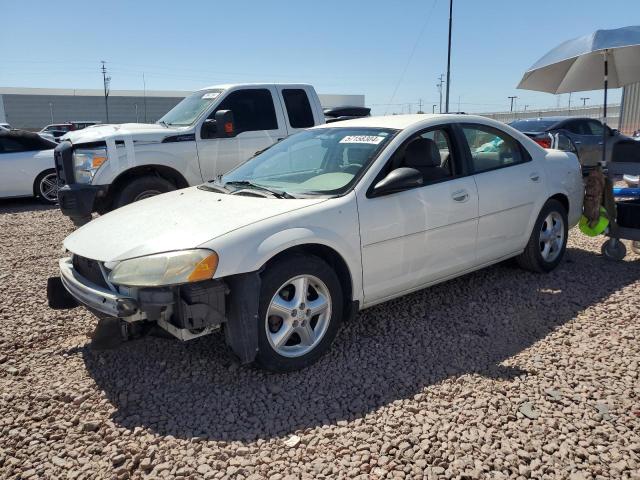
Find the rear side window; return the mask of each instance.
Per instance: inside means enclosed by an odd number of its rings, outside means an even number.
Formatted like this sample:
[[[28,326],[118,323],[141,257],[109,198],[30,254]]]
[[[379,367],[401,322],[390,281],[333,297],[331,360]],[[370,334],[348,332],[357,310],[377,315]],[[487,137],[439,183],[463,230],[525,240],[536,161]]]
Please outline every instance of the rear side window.
[[[591,135],[591,131],[590,131],[586,122],[582,121],[571,121],[565,125],[565,129],[572,133],[579,135]]]
[[[245,89],[232,92],[227,96],[216,110],[231,110],[233,114],[237,132],[253,131],[274,130],[278,129],[277,119],[275,111],[273,99],[271,93],[268,89]],[[209,118],[215,118],[215,112],[209,116]]]
[[[294,128],[308,128],[314,126],[314,120],[313,115],[307,94],[303,89],[283,89],[282,93],[290,124]]]
[[[478,125],[463,125],[462,129],[469,148],[475,174],[515,165],[529,161],[531,158],[519,142],[507,134],[494,128]]]
[[[0,138],[0,153],[12,153],[25,151],[28,149],[25,149],[21,142],[17,141],[16,139],[8,138]]]
[[[597,121],[593,120],[587,122],[588,127],[591,135],[603,136],[604,132],[604,128],[602,124]]]

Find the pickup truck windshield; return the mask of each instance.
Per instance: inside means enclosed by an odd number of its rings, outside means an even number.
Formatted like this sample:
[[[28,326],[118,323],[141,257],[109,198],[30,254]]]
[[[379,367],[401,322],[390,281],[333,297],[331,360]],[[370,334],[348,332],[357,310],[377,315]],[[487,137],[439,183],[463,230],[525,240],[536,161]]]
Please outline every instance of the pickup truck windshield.
[[[387,144],[397,131],[392,129],[344,127],[335,127],[308,130],[296,134],[276,144],[223,176],[220,183],[248,182],[266,188],[296,194],[340,194],[346,192],[376,156]]]
[[[212,105],[221,93],[223,89],[211,89],[209,90],[201,90],[190,95],[185,98],[172,109],[163,116],[158,122],[168,125],[183,126],[188,126],[194,123],[200,115]]]

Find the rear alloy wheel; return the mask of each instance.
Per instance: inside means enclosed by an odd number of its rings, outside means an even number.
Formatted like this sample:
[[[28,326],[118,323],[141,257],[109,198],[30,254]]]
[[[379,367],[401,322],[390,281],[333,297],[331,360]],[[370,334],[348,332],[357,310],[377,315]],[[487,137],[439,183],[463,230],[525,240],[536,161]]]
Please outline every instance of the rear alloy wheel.
[[[141,177],[135,179],[123,187],[116,197],[114,204],[114,208],[119,208],[128,204],[177,189],[175,185],[161,177],[148,175]]]
[[[62,184],[54,170],[49,170],[40,174],[36,180],[35,185],[36,186],[35,191],[36,195],[43,203],[50,204],[55,204],[58,199],[58,191]]]
[[[301,369],[316,361],[329,347],[337,332],[342,314],[342,293],[339,281],[334,271],[322,260],[313,256],[294,255],[290,259],[276,263],[263,274],[259,313],[259,350],[256,363],[269,370],[283,372]]]
[[[561,261],[565,253],[568,235],[567,220],[567,213],[563,205],[555,199],[550,199],[544,205],[535,224],[529,241],[523,253],[516,258],[520,266],[525,269],[536,272],[548,272],[554,269]]]

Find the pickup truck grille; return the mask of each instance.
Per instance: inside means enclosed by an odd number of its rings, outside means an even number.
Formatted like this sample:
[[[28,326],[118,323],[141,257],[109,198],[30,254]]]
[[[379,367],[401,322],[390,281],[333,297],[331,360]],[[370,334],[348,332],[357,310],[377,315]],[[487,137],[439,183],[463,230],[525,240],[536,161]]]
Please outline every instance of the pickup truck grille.
[[[62,180],[63,184],[69,185],[75,183],[75,180],[73,176],[73,159],[72,157],[73,147],[70,141],[63,141],[54,149],[54,158],[56,173],[59,179]]]
[[[73,255],[72,264],[75,270],[82,276],[93,283],[104,288],[109,289],[109,287],[106,282],[103,275],[98,261],[79,256],[80,255]]]

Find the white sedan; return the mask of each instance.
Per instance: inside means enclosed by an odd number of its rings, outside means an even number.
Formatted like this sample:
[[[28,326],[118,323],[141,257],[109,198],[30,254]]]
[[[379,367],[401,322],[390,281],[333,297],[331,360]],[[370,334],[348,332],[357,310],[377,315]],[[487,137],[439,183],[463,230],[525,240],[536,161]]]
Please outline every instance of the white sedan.
[[[518,131],[490,119],[465,115],[413,115],[364,118],[319,126],[287,138],[213,182],[143,200],[100,217],[71,234],[63,243],[72,256],[59,260],[61,276],[49,280],[49,302],[53,308],[68,308],[80,303],[104,315],[120,318],[130,327],[154,322],[180,339],[192,339],[223,327],[228,344],[244,363],[253,361],[273,371],[295,370],[311,364],[330,347],[342,320],[362,309],[513,257],[527,270],[546,273],[559,265],[565,252],[568,230],[578,222],[582,207],[583,187],[580,166],[574,154],[544,149]]]
[[[9,131],[0,131],[0,198],[35,196],[45,203],[51,204],[56,202],[59,183],[55,170],[54,157],[54,149],[58,144],[41,137],[37,134],[19,130],[11,130]]]

